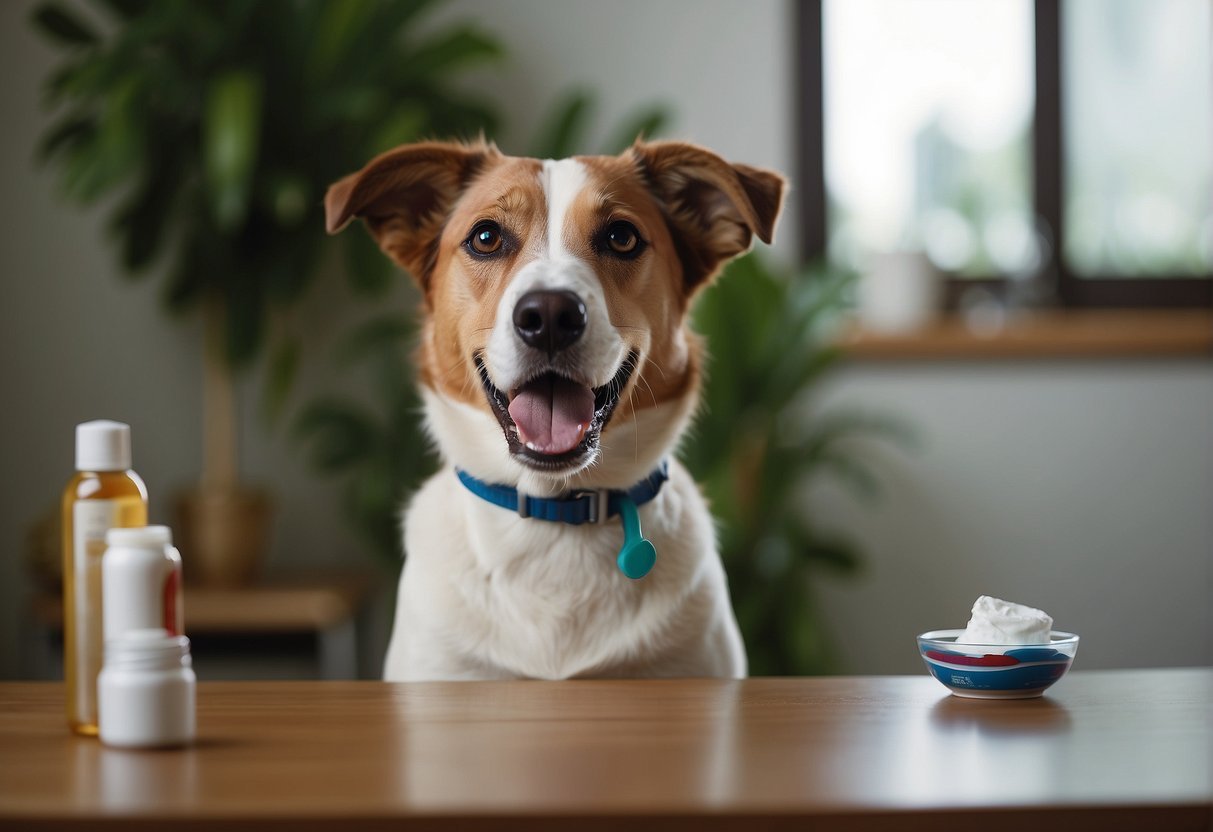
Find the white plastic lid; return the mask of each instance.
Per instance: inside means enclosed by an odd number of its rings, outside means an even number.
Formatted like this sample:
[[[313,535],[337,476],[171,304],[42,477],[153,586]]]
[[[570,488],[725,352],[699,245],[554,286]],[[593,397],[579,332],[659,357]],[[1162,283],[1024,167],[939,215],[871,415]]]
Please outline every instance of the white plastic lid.
[[[163,525],[151,525],[140,527],[111,528],[105,532],[105,541],[108,546],[141,547],[147,547],[160,548],[172,545],[172,537],[170,528]]]
[[[130,426],[124,423],[108,420],[96,420],[76,425],[76,469],[82,471],[123,471],[131,468],[131,449]]]
[[[171,636],[167,630],[160,628],[127,630],[117,637],[106,640],[104,654],[104,667],[108,670],[172,670],[191,666],[190,643],[186,636]]]

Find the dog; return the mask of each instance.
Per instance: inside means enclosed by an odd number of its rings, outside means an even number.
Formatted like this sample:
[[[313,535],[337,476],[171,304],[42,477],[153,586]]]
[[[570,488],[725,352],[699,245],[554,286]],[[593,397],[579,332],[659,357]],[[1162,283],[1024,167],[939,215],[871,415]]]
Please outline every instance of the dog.
[[[639,140],[621,155],[545,160],[507,156],[485,141],[470,143],[423,142],[391,149],[327,189],[326,230],[334,234],[359,217],[385,254],[417,280],[423,297],[417,359],[425,422],[444,464],[411,500],[404,517],[405,560],[384,674],[386,680],[555,679],[598,677],[743,677],[748,669],[706,501],[673,452],[696,410],[704,349],[686,323],[693,298],[730,259],[750,249],[754,236],[769,244],[782,203],[786,180],[772,171],[730,162],[692,143]]]

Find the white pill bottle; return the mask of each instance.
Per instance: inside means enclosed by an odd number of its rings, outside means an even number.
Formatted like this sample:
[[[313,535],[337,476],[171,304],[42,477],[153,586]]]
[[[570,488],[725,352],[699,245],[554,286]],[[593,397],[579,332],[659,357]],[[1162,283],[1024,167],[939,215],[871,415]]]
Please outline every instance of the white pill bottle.
[[[167,526],[154,525],[142,527],[109,529],[105,536],[106,547],[102,560],[102,613],[104,640],[118,638],[125,630],[163,628],[173,635],[183,635],[182,562],[178,550],[172,546],[171,530]]]
[[[98,678],[98,701],[99,735],[102,742],[113,747],[146,748],[180,746],[192,742],[196,734],[195,717],[196,678],[192,668],[187,637],[170,635],[164,628],[128,630],[106,643],[104,665]]]
[[[102,559],[102,613],[105,642],[103,666],[97,681],[99,736],[106,745],[136,748],[164,747],[188,744],[195,736],[195,678],[189,650],[189,640],[182,634],[183,622],[180,555],[171,544],[171,531],[163,525],[109,530],[106,534],[107,547]]]

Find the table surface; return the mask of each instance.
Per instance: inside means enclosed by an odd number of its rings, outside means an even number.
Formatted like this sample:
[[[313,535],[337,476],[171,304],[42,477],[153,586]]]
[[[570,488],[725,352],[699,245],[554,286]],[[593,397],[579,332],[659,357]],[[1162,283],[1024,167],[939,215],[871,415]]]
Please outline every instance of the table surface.
[[[1040,699],[1001,702],[955,699],[929,677],[852,677],[799,679],[433,683],[327,682],[203,682],[199,688],[199,740],[193,748],[171,751],[123,751],[68,734],[61,720],[63,687],[53,683],[0,683],[0,828],[137,828],[137,821],[169,823],[181,830],[240,820],[281,829],[388,829],[408,818],[408,829],[473,829],[612,828],[625,818],[629,828],[730,829],[825,827],[845,830],[1048,829],[1210,829],[1213,801],[1210,766],[1213,669],[1072,672]]]

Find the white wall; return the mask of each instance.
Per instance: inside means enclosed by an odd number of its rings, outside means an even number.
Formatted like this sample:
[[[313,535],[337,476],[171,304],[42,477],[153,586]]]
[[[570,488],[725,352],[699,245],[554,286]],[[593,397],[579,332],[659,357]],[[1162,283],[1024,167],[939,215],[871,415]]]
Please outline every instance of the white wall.
[[[594,90],[598,107],[586,152],[598,152],[630,115],[653,104],[666,104],[674,119],[662,138],[691,140],[711,148],[729,160],[790,171],[793,154],[792,69],[794,41],[788,0],[613,0],[454,0],[435,19],[436,23],[468,16],[505,41],[513,60],[510,72],[479,72],[472,85],[504,105],[507,125],[499,140],[505,152],[527,154],[551,105],[570,89]],[[776,247],[790,259],[795,237],[794,205],[789,201]]]
[[[847,670],[863,673],[917,672],[920,668],[912,637],[927,630],[964,626],[973,599],[984,593],[1040,607],[1054,615],[1056,628],[1080,634],[1079,668],[1213,664],[1211,598],[1213,586],[1213,363],[1205,361],[853,364],[835,377],[820,406],[846,405],[899,414],[921,432],[920,448],[907,453],[867,444],[885,482],[882,500],[863,506],[830,488],[812,495],[813,515],[849,531],[866,553],[866,570],[856,581],[820,581],[819,597]]]
[[[855,534],[868,547],[868,573],[856,584],[820,583],[828,620],[858,672],[917,672],[911,638],[922,629],[960,624],[978,591],[1039,603],[1084,637],[1083,667],[1209,663],[1210,507],[1213,503],[1213,364],[1202,362],[855,366],[836,378],[829,400],[870,402],[904,414],[923,429],[927,444],[918,455],[883,454],[889,493],[876,508],[861,507],[835,493],[814,494],[815,507]],[[8,128],[0,134],[0,257],[1,390],[0,583],[0,677],[16,675],[24,529],[39,511],[52,508],[71,466],[72,424],[101,416],[126,419],[134,425],[136,464],[153,492],[153,519],[165,520],[168,494],[195,476],[199,460],[199,355],[196,324],[169,321],[157,305],[156,286],[124,283],[116,273],[100,220],[56,201],[49,177],[30,164],[35,137],[43,124],[37,94],[51,57],[25,25],[33,1],[0,4],[0,104]],[[673,135],[695,139],[734,159],[792,171],[790,6],[787,2],[532,0],[456,0],[441,16],[471,15],[506,41],[514,58],[509,70],[482,74],[477,83],[501,102],[513,126],[501,141],[507,150],[525,147],[549,101],[573,84],[601,90],[600,135],[642,103],[667,100],[678,113]],[[260,427],[250,399],[242,416],[246,475],[275,487],[281,512],[271,567],[338,564],[362,557],[339,516],[333,487],[312,479],[285,438]],[[315,298],[302,313],[321,335],[340,328],[325,312],[331,298]],[[793,249],[796,218],[787,215],[779,236],[783,255]],[[313,363],[309,385],[326,385],[323,363]],[[1144,656],[1139,649],[1144,638],[1158,638],[1158,651]]]

